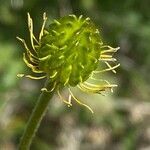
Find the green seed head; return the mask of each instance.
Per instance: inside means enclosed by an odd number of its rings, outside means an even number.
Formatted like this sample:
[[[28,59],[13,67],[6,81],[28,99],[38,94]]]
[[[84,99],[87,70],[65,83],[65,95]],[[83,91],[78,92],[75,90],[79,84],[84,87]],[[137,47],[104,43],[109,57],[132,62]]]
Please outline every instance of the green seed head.
[[[40,58],[39,67],[40,69],[47,73],[50,78],[54,76],[55,75],[54,79],[61,83],[62,85],[68,84],[72,86],[76,86],[79,83],[84,81],[88,78],[92,71],[96,69],[98,64],[98,61],[100,54],[101,39],[98,31],[94,25],[90,20],[89,18],[84,19],[81,15],[78,19],[75,15],[69,15],[58,20],[58,21],[54,20],[54,23],[53,23],[49,26],[47,30],[44,31],[44,35],[42,36],[41,41],[37,49],[39,60]]]
[[[56,20],[45,29],[45,25],[47,18],[44,12],[43,19],[43,23],[40,34],[38,39],[34,36],[33,31],[33,22],[28,12],[28,26],[29,30],[32,49],[28,48],[28,47],[24,39],[17,37],[24,45],[26,51],[23,55],[23,59],[26,64],[32,71],[39,76],[26,75],[22,74],[18,74],[18,77],[25,77],[33,79],[40,79],[47,78],[50,85],[50,89],[44,88],[41,89],[42,91],[51,92],[56,89],[59,96],[68,106],[72,106],[71,100],[74,99],[78,103],[86,107],[93,113],[92,109],[88,106],[77,99],[72,92],[71,89],[72,86],[76,86],[84,92],[97,93],[101,93],[109,88],[112,92],[112,88],[118,86],[114,84],[110,84],[108,81],[95,77],[99,74],[109,71],[116,73],[115,69],[121,64],[113,65],[116,60],[112,55],[120,48],[113,48],[107,45],[103,45],[100,34],[98,30],[89,18],[76,17],[75,15],[70,15]],[[68,101],[64,99],[59,90],[66,85],[68,88],[69,96]],[[108,67],[101,70],[97,69],[99,62],[104,64]]]

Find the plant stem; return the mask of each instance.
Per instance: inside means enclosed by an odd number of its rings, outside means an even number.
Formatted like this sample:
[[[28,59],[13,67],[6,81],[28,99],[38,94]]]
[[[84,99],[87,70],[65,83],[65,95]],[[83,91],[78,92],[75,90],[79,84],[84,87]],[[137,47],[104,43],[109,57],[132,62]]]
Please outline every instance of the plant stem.
[[[45,113],[48,108],[49,101],[50,101],[54,93],[56,88],[51,92],[49,92],[43,91],[40,96],[36,104],[30,117],[26,128],[22,137],[21,138],[19,146],[19,150],[29,150],[30,146],[35,135],[39,127],[43,117],[44,117]],[[45,88],[50,89],[52,89],[54,85],[54,83],[51,83],[47,80],[45,84]]]

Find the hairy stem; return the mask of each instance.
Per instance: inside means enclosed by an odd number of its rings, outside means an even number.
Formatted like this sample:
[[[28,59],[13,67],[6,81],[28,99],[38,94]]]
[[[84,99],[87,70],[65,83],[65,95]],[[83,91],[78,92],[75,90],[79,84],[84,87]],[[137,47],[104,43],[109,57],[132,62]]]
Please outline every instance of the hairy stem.
[[[36,104],[30,117],[26,128],[22,137],[21,138],[19,146],[19,150],[29,150],[30,146],[35,135],[39,127],[43,117],[44,117],[45,114],[48,108],[49,101],[50,101],[54,93],[56,88],[51,92],[49,92],[43,91],[40,96]],[[45,86],[45,88],[50,89],[52,89],[54,85],[54,83],[49,83],[49,81],[46,81]]]

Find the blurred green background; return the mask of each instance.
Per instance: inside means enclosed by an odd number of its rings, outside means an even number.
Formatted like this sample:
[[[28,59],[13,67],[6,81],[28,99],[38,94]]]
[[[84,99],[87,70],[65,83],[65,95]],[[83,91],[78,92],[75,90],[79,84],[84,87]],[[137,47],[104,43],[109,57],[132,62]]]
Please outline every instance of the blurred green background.
[[[18,79],[16,76],[17,73],[32,73],[25,65],[22,60],[23,46],[16,40],[16,36],[24,37],[29,45],[29,35],[27,25],[27,13],[29,11],[34,21],[34,31],[36,36],[39,32],[42,21],[42,14],[46,11],[48,18],[48,25],[52,20],[68,14],[83,15],[92,19],[100,30],[102,34],[104,42],[114,47],[120,46],[122,48],[115,54],[122,66],[117,69],[117,75],[110,72],[107,77],[113,83],[117,83],[118,85],[113,94],[108,93],[107,96],[97,95],[89,95],[76,91],[76,95],[82,99],[94,109],[94,116],[84,107],[74,104],[72,108],[69,108],[59,100],[58,96],[54,96],[54,98],[50,103],[49,110],[42,122],[39,130],[31,148],[33,150],[121,150],[150,150],[150,60],[150,0],[59,0],[0,0],[0,150],[16,150],[19,139],[38,97],[40,90],[43,86],[45,80],[37,81],[26,79]]]

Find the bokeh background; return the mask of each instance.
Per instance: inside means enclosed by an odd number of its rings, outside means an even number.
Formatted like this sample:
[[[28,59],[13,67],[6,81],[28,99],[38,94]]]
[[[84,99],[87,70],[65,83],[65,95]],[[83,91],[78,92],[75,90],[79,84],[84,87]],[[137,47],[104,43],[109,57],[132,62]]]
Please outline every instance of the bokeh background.
[[[43,12],[47,12],[48,20],[47,25],[61,16],[69,14],[83,15],[92,19],[100,30],[103,38],[104,43],[108,44],[114,47],[120,46],[121,48],[116,55],[121,65],[117,70],[117,74],[110,73],[106,75],[111,82],[118,84],[118,88],[115,89],[113,94],[107,93],[106,96],[98,95],[89,95],[76,91],[76,95],[92,107],[95,112],[93,116],[86,108],[75,104],[71,109],[62,103],[56,95],[50,103],[49,110],[42,122],[39,130],[30,149],[35,150],[150,150],[150,62],[150,0],[59,0],[0,0],[0,150],[16,150],[19,139],[40,93],[40,90],[43,86],[45,80],[37,81],[23,78],[19,79],[16,77],[17,73],[32,73],[25,65],[22,60],[23,46],[16,40],[16,36],[24,37],[29,45],[29,35],[27,25],[27,13],[29,11],[34,21],[34,26],[35,36],[39,33],[40,27],[42,23],[42,16]]]

